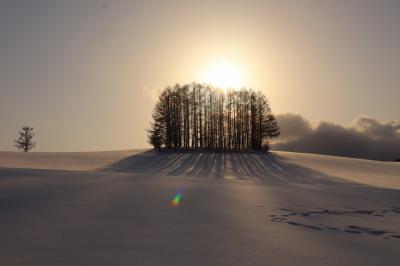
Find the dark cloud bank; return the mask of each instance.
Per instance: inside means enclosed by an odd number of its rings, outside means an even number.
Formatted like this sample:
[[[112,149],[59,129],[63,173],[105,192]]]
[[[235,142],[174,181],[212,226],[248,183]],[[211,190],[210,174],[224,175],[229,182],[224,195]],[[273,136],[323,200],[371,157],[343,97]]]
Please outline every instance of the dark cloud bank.
[[[314,125],[300,115],[288,113],[276,115],[281,131],[281,136],[272,144],[272,149],[276,150],[302,152],[351,157],[376,160],[391,161],[396,159],[400,159],[400,121],[381,122],[373,118],[365,117],[361,117],[355,120],[351,125],[347,126],[338,125],[330,122],[320,122]]]

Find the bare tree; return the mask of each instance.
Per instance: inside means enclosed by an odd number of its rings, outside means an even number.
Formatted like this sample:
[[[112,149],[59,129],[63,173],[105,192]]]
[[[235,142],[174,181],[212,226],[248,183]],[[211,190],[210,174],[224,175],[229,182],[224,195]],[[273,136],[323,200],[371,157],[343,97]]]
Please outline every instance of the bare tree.
[[[36,142],[33,142],[33,138],[35,134],[33,132],[33,128],[32,128],[28,126],[24,126],[20,132],[19,130],[19,134],[20,136],[15,141],[15,147],[22,151],[27,152],[34,148],[36,146]]]

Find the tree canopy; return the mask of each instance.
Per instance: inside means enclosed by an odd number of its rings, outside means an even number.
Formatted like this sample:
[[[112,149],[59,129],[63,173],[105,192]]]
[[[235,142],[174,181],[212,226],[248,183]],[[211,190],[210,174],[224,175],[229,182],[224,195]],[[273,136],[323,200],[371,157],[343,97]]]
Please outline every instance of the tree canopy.
[[[270,107],[268,100],[261,92],[243,88],[239,90],[225,90],[197,83],[171,86],[166,87],[160,96],[153,110],[151,127],[148,131],[149,142],[156,149],[166,148],[171,149],[208,149],[231,150],[250,150],[268,149],[270,140],[279,135],[279,127]]]

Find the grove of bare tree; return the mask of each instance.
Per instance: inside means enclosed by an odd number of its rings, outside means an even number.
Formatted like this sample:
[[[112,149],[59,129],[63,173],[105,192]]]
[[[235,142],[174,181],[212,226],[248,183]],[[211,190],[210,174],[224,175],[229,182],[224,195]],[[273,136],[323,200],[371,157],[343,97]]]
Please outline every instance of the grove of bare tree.
[[[251,150],[268,149],[270,140],[279,135],[279,128],[276,120],[272,113],[267,99],[261,92],[250,89],[230,90],[225,90],[197,83],[182,85],[177,85],[165,88],[156,104],[152,115],[153,121],[148,135],[149,141],[155,149],[165,148],[170,149],[207,149],[230,150]]]

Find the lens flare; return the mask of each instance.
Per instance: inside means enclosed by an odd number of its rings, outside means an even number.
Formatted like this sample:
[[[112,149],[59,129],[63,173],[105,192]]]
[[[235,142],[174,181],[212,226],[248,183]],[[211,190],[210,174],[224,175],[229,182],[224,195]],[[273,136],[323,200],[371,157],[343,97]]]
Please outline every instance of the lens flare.
[[[171,202],[171,205],[175,207],[178,207],[182,198],[182,193],[176,193]]]

